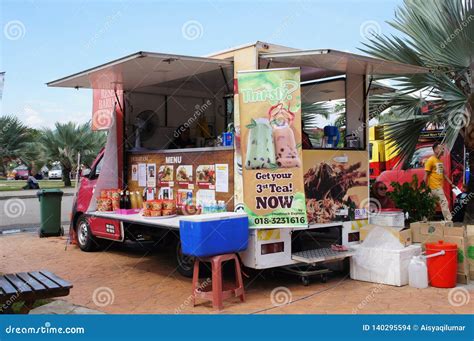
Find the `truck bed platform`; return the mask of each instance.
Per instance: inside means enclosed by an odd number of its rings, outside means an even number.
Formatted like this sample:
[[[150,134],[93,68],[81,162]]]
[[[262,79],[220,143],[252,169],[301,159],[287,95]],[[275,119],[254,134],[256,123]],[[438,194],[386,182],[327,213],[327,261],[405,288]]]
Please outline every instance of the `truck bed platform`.
[[[350,249],[347,251],[335,251],[330,248],[321,248],[317,249],[309,250],[297,252],[292,254],[292,259],[303,263],[312,264],[342,259],[353,256],[355,253],[355,251]]]

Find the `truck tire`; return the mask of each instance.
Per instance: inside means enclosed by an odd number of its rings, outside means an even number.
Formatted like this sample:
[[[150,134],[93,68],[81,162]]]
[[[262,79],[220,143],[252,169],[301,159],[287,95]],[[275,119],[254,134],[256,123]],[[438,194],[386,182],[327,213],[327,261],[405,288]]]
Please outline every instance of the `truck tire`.
[[[176,243],[176,253],[177,269],[179,273],[183,276],[188,278],[192,278],[194,269],[193,270],[194,262],[194,257],[190,256],[187,256],[182,253],[181,244],[180,240],[178,239]]]
[[[78,219],[76,231],[77,235],[77,241],[79,246],[82,251],[89,252],[97,250],[99,244],[95,237],[93,236],[91,231],[89,222],[86,216],[83,215]]]

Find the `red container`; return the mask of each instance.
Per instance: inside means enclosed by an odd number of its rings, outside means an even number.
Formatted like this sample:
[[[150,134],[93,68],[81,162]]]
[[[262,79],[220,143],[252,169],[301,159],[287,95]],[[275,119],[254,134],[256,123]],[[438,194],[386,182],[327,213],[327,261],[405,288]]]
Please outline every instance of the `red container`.
[[[431,286],[441,288],[452,288],[456,286],[457,275],[457,245],[453,243],[445,243],[442,241],[438,241],[438,243],[426,243],[426,248],[428,275],[429,282]]]

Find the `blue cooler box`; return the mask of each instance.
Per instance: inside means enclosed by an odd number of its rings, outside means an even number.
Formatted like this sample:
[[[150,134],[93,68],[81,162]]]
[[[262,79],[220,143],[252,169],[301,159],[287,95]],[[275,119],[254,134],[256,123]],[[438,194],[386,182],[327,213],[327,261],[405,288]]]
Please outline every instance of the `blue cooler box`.
[[[234,253],[246,250],[248,243],[249,230],[248,229],[248,217],[246,213],[222,212],[224,213],[207,214],[187,216],[180,218],[180,235],[182,250],[183,254],[198,257],[205,257],[222,254],[230,253]]]

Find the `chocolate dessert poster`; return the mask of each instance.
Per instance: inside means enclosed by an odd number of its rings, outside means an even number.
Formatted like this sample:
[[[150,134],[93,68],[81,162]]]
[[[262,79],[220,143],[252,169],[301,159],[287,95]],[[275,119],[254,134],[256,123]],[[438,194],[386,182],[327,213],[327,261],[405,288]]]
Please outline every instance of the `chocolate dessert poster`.
[[[250,225],[254,227],[294,227],[307,225],[302,163],[301,132],[301,111],[300,68],[287,68],[238,72],[238,79],[237,86],[239,95],[241,143],[244,189],[243,187],[245,211],[249,214]]]
[[[304,182],[308,220],[310,224],[349,220],[367,219],[367,208],[369,202],[368,189],[369,177],[367,152],[363,151],[335,150],[304,150]]]

